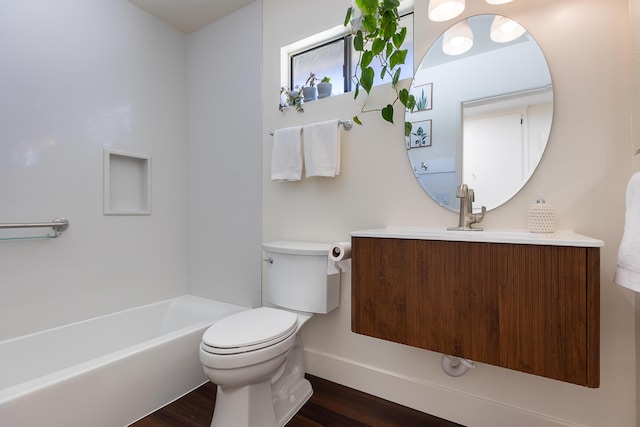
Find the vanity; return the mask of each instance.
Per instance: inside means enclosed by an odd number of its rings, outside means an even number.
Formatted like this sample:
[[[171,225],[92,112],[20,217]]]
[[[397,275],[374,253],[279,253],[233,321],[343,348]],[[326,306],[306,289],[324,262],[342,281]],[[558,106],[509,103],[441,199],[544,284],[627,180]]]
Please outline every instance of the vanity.
[[[599,388],[599,349],[600,249],[602,241],[570,232],[541,234],[524,231],[450,231],[434,228],[390,227],[352,232],[352,330],[356,333],[592,388]]]

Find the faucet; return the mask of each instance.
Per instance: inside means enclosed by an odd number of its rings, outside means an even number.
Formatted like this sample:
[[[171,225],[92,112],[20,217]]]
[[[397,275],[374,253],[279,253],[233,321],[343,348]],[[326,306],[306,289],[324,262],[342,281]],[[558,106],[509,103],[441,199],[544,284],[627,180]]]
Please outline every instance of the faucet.
[[[460,199],[459,219],[459,223],[457,227],[449,227],[448,230],[457,231],[482,231],[482,228],[471,228],[472,224],[478,223],[482,221],[486,212],[486,207],[482,205],[481,213],[473,214],[473,203],[475,199],[474,192],[473,190],[468,188],[467,184],[462,184],[457,187],[456,197]]]

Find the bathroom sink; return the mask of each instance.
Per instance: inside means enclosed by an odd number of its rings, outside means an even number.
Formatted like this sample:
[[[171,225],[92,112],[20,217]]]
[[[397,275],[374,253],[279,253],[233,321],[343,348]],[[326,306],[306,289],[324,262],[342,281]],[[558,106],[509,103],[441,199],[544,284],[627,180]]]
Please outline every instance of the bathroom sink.
[[[368,237],[402,239],[436,240],[480,242],[542,245],[563,246],[592,247],[601,247],[605,245],[603,241],[578,234],[571,231],[557,231],[553,233],[533,233],[526,230],[493,230],[473,231],[449,231],[444,228],[416,227],[384,227],[386,228],[364,230],[351,232],[351,237]]]

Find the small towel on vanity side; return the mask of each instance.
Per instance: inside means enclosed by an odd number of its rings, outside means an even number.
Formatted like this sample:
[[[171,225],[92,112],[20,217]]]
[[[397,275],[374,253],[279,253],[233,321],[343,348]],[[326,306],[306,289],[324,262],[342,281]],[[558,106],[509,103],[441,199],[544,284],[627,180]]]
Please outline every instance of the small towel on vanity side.
[[[339,122],[337,119],[328,121],[311,124],[303,127],[304,149],[304,157],[306,177],[320,176],[327,177],[334,177],[340,174],[340,141]]]
[[[614,279],[616,283],[640,293],[640,172],[633,175],[630,180],[627,188],[626,199],[626,209],[624,231],[618,254],[618,263]]]
[[[271,165],[271,179],[275,181],[297,181],[301,180],[302,172],[301,127],[289,127],[274,131],[273,142]]]

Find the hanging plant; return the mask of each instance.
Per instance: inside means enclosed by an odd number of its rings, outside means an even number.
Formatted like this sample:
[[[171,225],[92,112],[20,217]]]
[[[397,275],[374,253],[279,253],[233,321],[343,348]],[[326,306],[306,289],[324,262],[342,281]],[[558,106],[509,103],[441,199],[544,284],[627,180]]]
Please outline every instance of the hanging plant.
[[[402,67],[405,63],[408,50],[401,48],[408,30],[400,24],[400,16],[398,12],[399,0],[355,0],[355,4],[348,8],[344,23],[345,27],[351,25],[354,34],[353,41],[354,49],[360,53],[353,78],[355,85],[354,100],[358,97],[362,89],[369,95],[374,83],[375,71],[372,65],[376,60],[381,65],[380,78],[390,77],[392,87],[395,93],[395,99],[382,108],[367,108],[366,101],[361,108],[360,113],[379,111],[384,119],[393,124],[394,106],[398,101],[407,109],[412,110],[415,106],[415,97],[406,89],[398,89],[398,83]],[[405,121],[405,136],[409,136],[412,128],[411,123]],[[356,124],[363,125],[357,114],[353,119]]]

